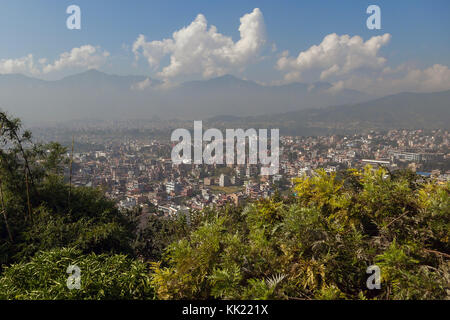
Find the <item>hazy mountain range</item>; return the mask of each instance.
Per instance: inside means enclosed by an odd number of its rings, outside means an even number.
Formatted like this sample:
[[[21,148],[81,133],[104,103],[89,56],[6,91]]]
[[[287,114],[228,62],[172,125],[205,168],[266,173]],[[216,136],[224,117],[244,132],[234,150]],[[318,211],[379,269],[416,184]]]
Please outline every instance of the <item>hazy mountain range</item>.
[[[450,129],[450,91],[432,93],[401,93],[360,103],[304,110],[268,115],[244,117],[236,117],[228,115],[211,117],[206,123],[211,127],[280,128],[282,133],[296,135],[317,135],[335,133],[344,133],[359,132],[369,130],[410,129]]]
[[[232,114],[238,116],[258,115],[299,110],[339,104],[353,103],[367,100],[371,97],[361,92],[350,90],[343,90],[338,93],[332,93],[330,84],[321,82],[312,84],[295,83],[287,85],[273,86],[264,86],[228,75],[208,80],[187,82],[171,87],[162,87],[160,81],[143,76],[126,76],[110,75],[94,70],[70,76],[56,81],[45,81],[17,74],[0,75],[0,107],[27,121],[64,121],[76,119],[125,119],[146,117],[202,119],[223,114]]]
[[[164,119],[197,120],[203,119],[211,125],[222,126],[233,122],[233,126],[252,127],[281,127],[283,131],[298,134],[319,134],[329,132],[358,130],[362,128],[449,128],[450,118],[450,91],[431,93],[404,93],[378,98],[353,90],[333,91],[330,83],[322,82],[310,84],[301,83],[273,86],[265,86],[229,75],[207,80],[185,82],[177,86],[165,87],[160,81],[143,76],[126,76],[110,75],[95,70],[91,70],[55,81],[46,81],[17,74],[7,75],[0,75],[0,108],[7,111],[31,124],[58,122],[65,122],[73,120]]]

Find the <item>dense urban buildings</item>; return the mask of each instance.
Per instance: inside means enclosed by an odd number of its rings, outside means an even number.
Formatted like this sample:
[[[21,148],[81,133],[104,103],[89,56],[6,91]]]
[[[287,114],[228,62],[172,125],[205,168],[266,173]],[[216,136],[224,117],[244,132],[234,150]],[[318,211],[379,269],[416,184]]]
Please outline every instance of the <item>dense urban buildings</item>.
[[[272,195],[277,191],[282,195],[287,195],[294,179],[298,177],[312,175],[316,169],[322,168],[328,172],[333,172],[348,168],[356,168],[370,164],[374,166],[382,165],[392,170],[408,168],[425,177],[432,177],[438,183],[450,180],[450,166],[449,135],[448,131],[436,130],[427,132],[420,130],[392,130],[385,132],[371,132],[367,134],[348,135],[311,136],[307,137],[285,136],[280,137],[280,163],[279,174],[268,176],[260,175],[259,165],[219,165],[173,164],[170,158],[172,143],[156,138],[135,137],[127,138],[102,138],[102,134],[94,133],[74,136],[78,145],[90,145],[92,149],[81,152],[76,149],[73,155],[72,183],[76,186],[91,186],[103,188],[109,197],[116,200],[119,207],[129,209],[137,207],[168,215],[189,210],[200,210],[207,206],[222,206],[228,203],[240,204],[246,201]],[[94,150],[99,144],[105,146],[100,150]]]

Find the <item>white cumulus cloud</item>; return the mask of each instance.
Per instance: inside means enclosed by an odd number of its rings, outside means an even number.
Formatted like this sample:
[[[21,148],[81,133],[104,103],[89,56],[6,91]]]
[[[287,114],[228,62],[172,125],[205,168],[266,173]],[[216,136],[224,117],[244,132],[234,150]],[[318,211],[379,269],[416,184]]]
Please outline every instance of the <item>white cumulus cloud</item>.
[[[409,90],[412,88],[418,91],[431,91],[450,90],[450,69],[446,66],[439,64],[435,64],[428,68],[422,70],[413,68],[409,70],[404,78],[400,82],[405,88]]]
[[[59,71],[68,68],[84,68],[82,69],[98,68],[103,65],[106,61],[107,57],[109,56],[109,52],[101,50],[99,47],[95,47],[91,45],[85,45],[80,47],[74,48],[69,52],[65,52],[60,54],[59,58],[52,63],[47,65],[43,67],[43,73],[47,73],[55,71]]]
[[[315,45],[293,57],[286,51],[281,54],[276,63],[276,68],[283,72],[283,83],[298,81],[314,82],[319,80],[330,82],[332,86],[328,91],[333,92],[338,92],[344,89],[353,89],[376,95],[385,95],[404,91],[423,92],[450,90],[450,70],[447,66],[438,64],[422,69],[405,64],[395,67],[387,66],[388,60],[380,55],[380,49],[389,43],[392,35],[388,34],[372,37],[365,41],[359,36],[339,35],[334,33],[325,36],[320,44]]]
[[[133,90],[144,90],[149,87],[151,86],[152,82],[150,79],[151,78],[146,78],[146,79],[140,82],[138,82],[132,85],[131,88]]]
[[[390,34],[385,34],[381,36],[374,36],[365,42],[360,36],[338,35],[334,33],[325,36],[322,42],[318,45],[314,45],[305,51],[299,53],[297,57],[290,57],[288,52],[284,52],[277,62],[277,68],[282,71],[286,72],[284,77],[286,81],[303,80],[306,74],[310,77],[322,80],[326,80],[334,77],[347,75],[364,68],[371,69],[376,69],[381,67],[385,64],[386,59],[378,55],[380,49],[390,41]]]
[[[15,73],[32,74],[39,74],[39,69],[35,66],[34,61],[33,55],[31,54],[24,57],[15,59],[0,59],[0,74],[11,74]]]
[[[387,67],[374,76],[364,75],[354,75],[344,80],[339,81],[342,87],[355,89],[357,90],[376,93],[382,95],[406,91],[413,92],[428,92],[450,90],[450,70],[448,66],[436,64],[424,69],[408,66],[404,64],[396,68]]]
[[[161,78],[172,78],[182,75],[200,74],[204,77],[208,77],[222,75],[233,70],[244,68],[246,64],[254,61],[259,57],[259,53],[266,41],[264,19],[261,10],[256,8],[250,13],[246,14],[240,18],[240,39],[234,43],[231,37],[219,33],[216,27],[212,25],[208,27],[208,23],[204,15],[199,14],[191,24],[173,33],[172,38],[160,40],[147,41],[144,35],[140,35],[134,43],[132,49],[136,57],[143,56],[154,69],[159,70],[161,61],[164,57],[169,56],[170,60],[169,64],[161,69],[158,74]]]
[[[15,59],[12,58],[0,60],[0,74],[7,74],[18,73],[32,75],[41,75],[73,68],[83,69],[98,68],[105,64],[110,54],[99,47],[95,47],[91,45],[85,45],[80,47],[76,47],[67,52],[62,53],[53,63],[47,63],[48,59],[46,58],[41,58],[36,61],[39,63],[35,63],[34,55],[30,54],[24,57]]]

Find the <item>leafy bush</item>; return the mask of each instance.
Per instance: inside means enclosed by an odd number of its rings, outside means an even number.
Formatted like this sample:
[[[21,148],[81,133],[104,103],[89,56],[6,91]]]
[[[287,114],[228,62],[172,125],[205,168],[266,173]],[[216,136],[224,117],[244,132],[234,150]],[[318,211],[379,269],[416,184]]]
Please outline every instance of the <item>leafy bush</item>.
[[[28,262],[11,265],[5,269],[0,280],[0,299],[31,299],[35,300],[42,299],[152,299],[154,295],[148,268],[145,263],[131,259],[123,255],[91,254],[83,255],[79,250],[64,248],[38,253]],[[79,267],[81,280],[79,289],[74,288],[70,290],[67,285],[67,280],[70,275],[66,272],[69,265],[75,265]]]
[[[203,221],[187,237],[172,243],[166,251],[161,262],[153,263],[152,281],[159,299],[208,299],[212,298],[229,299],[406,299],[445,299],[450,297],[448,250],[448,234],[450,227],[449,185],[438,186],[433,182],[420,183],[415,175],[402,173],[390,174],[387,170],[368,167],[362,171],[352,170],[340,175],[330,174],[320,171],[311,178],[297,179],[295,189],[296,201],[292,203],[273,198],[254,202],[239,212],[217,211],[213,214],[203,215]],[[381,268],[381,289],[369,290],[365,284],[369,276],[366,272],[367,267],[375,264]]]

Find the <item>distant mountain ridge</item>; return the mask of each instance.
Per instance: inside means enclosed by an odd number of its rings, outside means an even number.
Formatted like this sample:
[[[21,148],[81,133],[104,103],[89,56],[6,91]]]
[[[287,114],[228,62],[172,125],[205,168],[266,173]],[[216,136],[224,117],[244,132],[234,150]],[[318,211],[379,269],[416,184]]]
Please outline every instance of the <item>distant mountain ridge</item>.
[[[144,81],[148,77],[144,76],[140,76],[128,75],[124,76],[107,74],[94,69],[92,69],[85,72],[73,75],[68,76],[62,79],[57,81],[53,81],[53,83],[61,85],[77,85],[81,84],[91,86],[100,86],[98,85],[106,86],[110,85],[119,87],[123,86],[128,88],[132,85],[138,82]]]
[[[371,123],[380,127],[424,128],[450,128],[450,90],[446,91],[429,93],[415,93],[405,92],[365,102],[352,105],[330,108],[319,116],[322,120],[330,122],[332,121],[349,123],[350,122]]]
[[[125,76],[107,74],[96,70],[89,70],[54,81],[46,81],[18,74],[0,75],[0,107],[16,116],[34,124],[47,121],[68,121],[76,119],[101,119],[108,120],[157,118],[161,119],[198,120],[204,119],[211,123],[247,124],[257,126],[278,126],[287,131],[299,133],[358,130],[362,128],[448,128],[450,121],[450,91],[430,93],[401,93],[376,99],[363,93],[353,90],[343,90],[337,93],[331,91],[331,84],[325,82],[309,83],[292,83],[283,85],[265,86],[249,80],[240,79],[231,75],[226,75],[207,80],[189,81],[176,86],[167,88],[161,85],[161,81],[144,76],[129,75]]]
[[[225,124],[229,126],[265,128],[280,128],[283,134],[306,135],[358,132],[369,130],[412,129],[439,129],[450,130],[450,91],[427,93],[413,93],[405,92],[355,104],[334,106],[325,108],[311,109],[253,117],[229,118],[225,115],[208,119],[208,124],[212,126],[219,126]]]
[[[145,76],[124,76],[108,74],[93,69],[55,81],[46,81],[22,75],[0,75],[0,107],[26,120],[35,122],[51,120],[58,121],[85,118],[102,118],[115,119],[148,117],[201,119],[226,113],[241,116],[260,115],[273,113],[277,111],[283,112],[314,108],[338,104],[366,101],[371,97],[363,93],[351,90],[343,90],[336,94],[329,90],[332,85],[325,83],[306,84],[301,83],[273,86],[264,86],[252,81],[240,79],[231,75],[226,75],[206,80],[190,81],[171,87],[161,86],[161,81]]]

